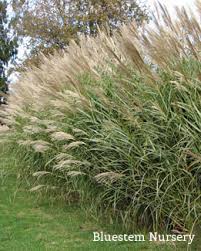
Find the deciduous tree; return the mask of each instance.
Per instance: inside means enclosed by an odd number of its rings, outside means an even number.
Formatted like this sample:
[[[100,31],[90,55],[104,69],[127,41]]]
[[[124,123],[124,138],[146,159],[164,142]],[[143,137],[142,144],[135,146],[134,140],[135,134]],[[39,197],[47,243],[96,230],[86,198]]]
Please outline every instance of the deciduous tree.
[[[16,17],[15,21],[15,25],[20,35],[25,36],[30,38],[30,44],[34,52],[41,51],[46,51],[51,52],[52,49],[62,49],[66,47],[71,39],[77,39],[78,34],[81,33],[95,36],[97,33],[98,27],[103,28],[107,26],[109,29],[110,33],[122,24],[134,20],[139,24],[144,20],[148,19],[146,8],[140,5],[134,0],[57,0],[12,0],[14,12]]]
[[[11,23],[8,19],[7,10],[7,2],[5,1],[0,1],[0,91],[5,93],[8,89],[7,80],[8,75],[6,70],[6,66],[7,68],[9,62],[10,62],[14,59],[17,52],[17,41],[16,36],[13,36],[13,31],[11,31]]]

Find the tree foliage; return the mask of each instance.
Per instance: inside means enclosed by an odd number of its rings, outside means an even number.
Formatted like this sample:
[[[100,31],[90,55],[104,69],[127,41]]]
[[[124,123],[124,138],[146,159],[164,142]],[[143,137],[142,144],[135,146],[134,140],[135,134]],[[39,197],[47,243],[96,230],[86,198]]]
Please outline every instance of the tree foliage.
[[[78,34],[83,33],[81,34],[96,36],[99,27],[102,28],[108,27],[110,33],[120,25],[134,19],[140,24],[143,20],[148,19],[148,16],[145,7],[141,6],[134,0],[54,0],[13,0],[13,8],[16,14],[15,25],[20,35],[29,37],[31,47],[38,51],[43,51],[48,49],[48,53],[53,49],[62,49],[66,47],[71,39],[78,40]]]
[[[7,79],[6,67],[7,67],[9,62],[13,60],[17,52],[17,41],[16,36],[10,36],[11,32],[11,23],[8,19],[7,10],[7,2],[5,1],[0,1],[0,91],[6,92],[8,90]]]

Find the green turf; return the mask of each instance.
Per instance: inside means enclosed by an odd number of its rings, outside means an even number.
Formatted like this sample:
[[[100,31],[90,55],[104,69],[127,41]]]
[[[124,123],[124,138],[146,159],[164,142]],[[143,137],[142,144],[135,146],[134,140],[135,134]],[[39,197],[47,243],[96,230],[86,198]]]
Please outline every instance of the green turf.
[[[48,198],[38,199],[37,195],[27,191],[26,185],[19,185],[11,167],[10,159],[1,159],[0,166],[0,251],[22,251],[26,250],[31,251],[35,251],[39,250],[44,251],[81,250],[85,251],[86,250],[92,251],[97,250],[137,250],[141,251],[146,250],[158,250],[162,251],[177,250],[187,250],[184,246],[175,247],[173,244],[166,245],[147,242],[139,243],[134,242],[130,243],[114,242],[110,243],[106,242],[92,242],[93,231],[104,231],[108,233],[111,226],[102,226],[93,219],[77,206],[69,206],[62,202],[52,203],[49,202]],[[195,242],[190,250],[200,250]],[[14,165],[16,161],[13,161],[12,165]],[[198,235],[196,239],[200,239]]]

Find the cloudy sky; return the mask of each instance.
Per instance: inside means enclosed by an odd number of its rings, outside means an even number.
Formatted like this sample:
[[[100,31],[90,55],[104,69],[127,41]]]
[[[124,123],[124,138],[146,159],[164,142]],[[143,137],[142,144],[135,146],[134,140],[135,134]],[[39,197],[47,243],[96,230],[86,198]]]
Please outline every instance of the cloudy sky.
[[[194,6],[194,0],[159,0],[160,3],[164,4],[170,9],[174,9],[174,6]],[[148,1],[144,1],[147,2],[150,6],[154,6],[153,5],[155,1],[156,0],[146,0]]]

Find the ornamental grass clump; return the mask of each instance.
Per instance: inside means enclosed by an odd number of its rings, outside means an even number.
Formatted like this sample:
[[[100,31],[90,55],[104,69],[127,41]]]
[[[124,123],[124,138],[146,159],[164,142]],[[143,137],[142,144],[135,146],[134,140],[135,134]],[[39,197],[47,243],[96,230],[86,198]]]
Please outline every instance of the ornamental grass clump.
[[[140,30],[133,25],[125,26],[111,38],[100,32],[97,38],[80,38],[80,44],[72,43],[62,57],[56,54],[49,58],[43,58],[43,64],[40,69],[34,68],[28,70],[14,87],[8,99],[8,106],[4,106],[1,111],[2,120],[10,129],[1,134],[1,140],[9,142],[13,150],[23,162],[23,175],[33,176],[31,191],[47,190],[52,188],[58,194],[73,196],[81,203],[91,205],[92,209],[120,222],[129,230],[136,226],[148,229],[160,229],[179,232],[192,231],[193,227],[201,221],[201,133],[201,43],[200,39],[201,27],[197,17],[183,9],[177,9],[177,19],[173,21],[164,6],[160,6],[160,15],[155,20],[155,25]],[[201,13],[201,5],[197,1],[198,15]]]

